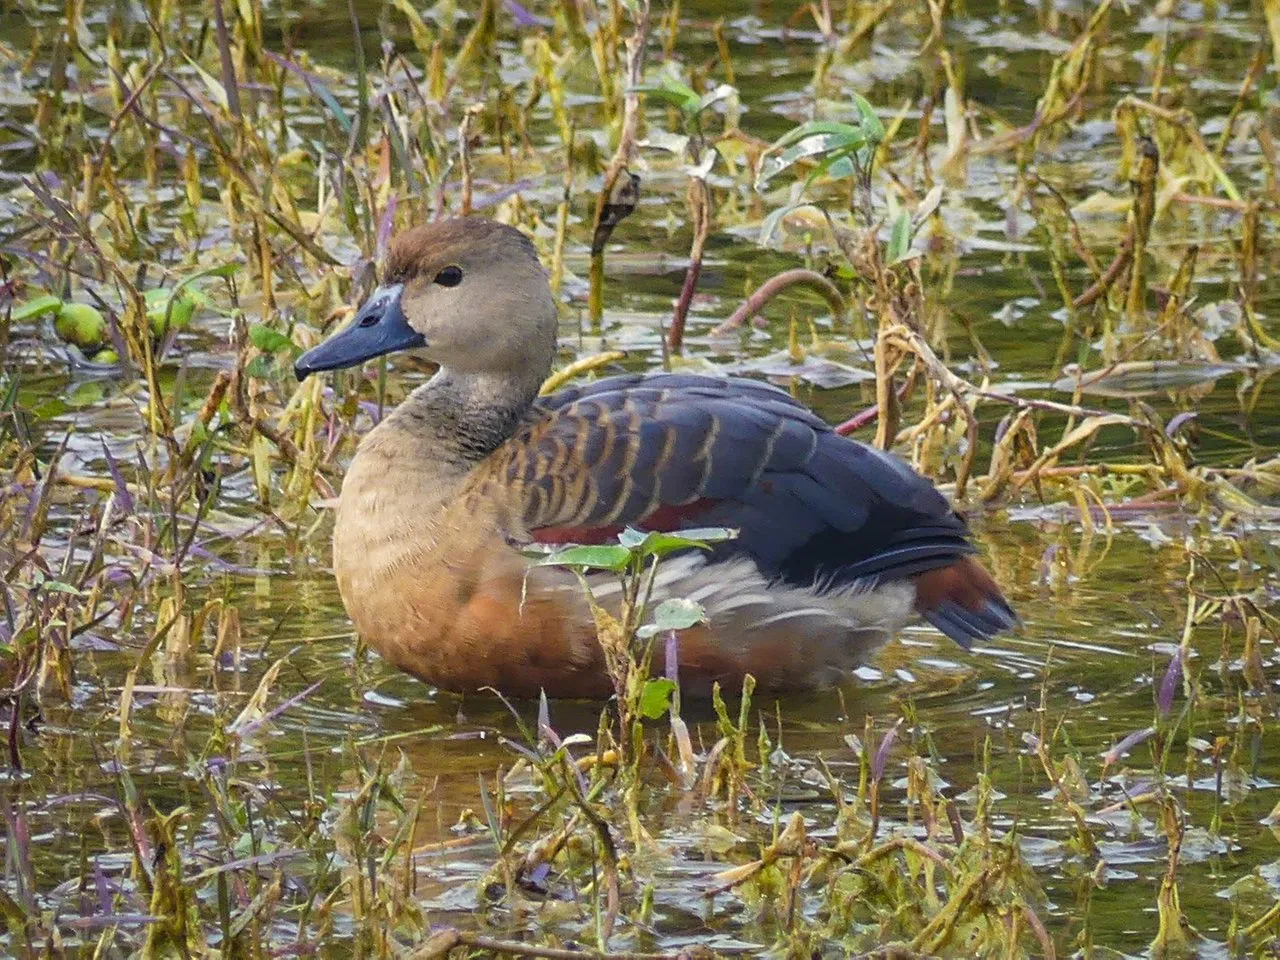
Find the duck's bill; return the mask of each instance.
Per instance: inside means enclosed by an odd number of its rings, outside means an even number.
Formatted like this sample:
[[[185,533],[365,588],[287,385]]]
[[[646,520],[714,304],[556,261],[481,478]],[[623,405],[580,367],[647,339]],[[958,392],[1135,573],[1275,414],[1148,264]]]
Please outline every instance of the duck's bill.
[[[409,325],[402,311],[400,301],[403,285],[396,284],[378,287],[358,312],[350,325],[318,346],[300,356],[294,366],[296,377],[301,380],[314,373],[350,367],[379,356],[425,345],[425,338]]]

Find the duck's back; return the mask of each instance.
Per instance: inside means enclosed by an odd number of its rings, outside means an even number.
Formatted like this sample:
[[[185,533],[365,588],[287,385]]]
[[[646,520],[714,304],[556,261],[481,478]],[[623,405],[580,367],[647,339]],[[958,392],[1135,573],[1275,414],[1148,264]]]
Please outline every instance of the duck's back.
[[[757,381],[682,374],[614,376],[541,398],[522,427],[477,470],[472,489],[503,498],[521,520],[521,534],[542,543],[597,543],[612,540],[622,529],[669,530],[701,526],[737,528],[739,537],[692,559],[712,586],[751,572],[765,587],[842,598],[892,584],[911,584],[915,609],[962,646],[1013,626],[1017,619],[986,571],[973,558],[966,524],[934,486],[892,455],[840,435],[787,393]]]

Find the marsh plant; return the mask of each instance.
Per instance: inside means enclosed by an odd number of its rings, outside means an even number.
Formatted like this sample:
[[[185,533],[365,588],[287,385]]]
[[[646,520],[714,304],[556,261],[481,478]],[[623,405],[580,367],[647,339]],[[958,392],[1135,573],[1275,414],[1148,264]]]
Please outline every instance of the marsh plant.
[[[1280,9],[1275,3],[1029,4],[827,0],[805,5],[609,0],[314,3],[0,0],[0,718],[4,733],[2,951],[13,956],[713,956],[1271,956],[1280,942],[1276,536],[1280,525],[1276,136]],[[685,369],[759,376],[792,391],[847,433],[896,451],[957,499],[1026,623],[1021,634],[964,655],[915,627],[838,691],[774,701],[747,684],[699,704],[679,697],[679,638],[702,614],[688,599],[649,604],[648,587],[675,550],[704,550],[733,531],[638,534],[541,556],[624,598],[596,615],[616,694],[608,704],[506,703],[496,695],[448,697],[393,672],[353,640],[329,575],[330,508],[355,442],[431,370],[412,356],[297,384],[291,361],[351,319],[393,234],[411,224],[461,212],[501,218],[535,239],[563,308],[559,367],[543,389],[622,370]]]

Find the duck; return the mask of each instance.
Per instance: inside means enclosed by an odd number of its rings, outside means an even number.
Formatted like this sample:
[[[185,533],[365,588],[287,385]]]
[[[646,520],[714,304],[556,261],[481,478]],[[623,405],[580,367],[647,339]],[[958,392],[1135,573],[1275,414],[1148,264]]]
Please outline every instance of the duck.
[[[790,393],[757,379],[678,372],[624,373],[539,395],[557,354],[559,310],[533,242],[519,229],[490,219],[464,217],[411,227],[389,242],[381,281],[344,329],[299,356],[294,367],[299,380],[400,351],[416,351],[438,369],[361,439],[343,480],[333,528],[333,569],[342,602],[358,634],[388,662],[438,689],[463,693],[491,688],[511,697],[605,698],[613,694],[592,609],[622,602],[617,575],[602,572],[588,577],[592,603],[574,571],[530,559],[537,545],[616,543],[620,533],[715,527],[737,531],[733,539],[676,553],[659,562],[649,603],[680,597],[700,604],[705,620],[656,647],[654,668],[677,676],[682,696],[707,696],[716,684],[735,692],[749,673],[760,691],[803,692],[839,686],[916,616],[964,647],[1014,628],[1019,620],[976,552],[966,521],[936,487],[897,456],[840,434]]]

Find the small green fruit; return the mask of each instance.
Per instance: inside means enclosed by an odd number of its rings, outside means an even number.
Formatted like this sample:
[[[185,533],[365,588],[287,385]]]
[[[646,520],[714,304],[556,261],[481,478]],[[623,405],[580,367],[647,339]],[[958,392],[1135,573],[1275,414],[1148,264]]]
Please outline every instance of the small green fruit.
[[[113,348],[104,348],[96,353],[92,358],[94,363],[115,365],[119,363],[120,359],[118,353]]]
[[[99,347],[106,341],[107,331],[107,323],[101,312],[90,304],[64,303],[54,321],[56,335],[65,342],[76,345],[87,353]]]
[[[185,329],[189,324],[197,305],[195,299],[184,292],[177,294],[170,311],[169,302],[172,291],[167,288],[149,289],[144,295],[146,306],[146,314],[154,335],[161,336],[166,332],[166,312],[168,316],[168,327],[177,330]]]

